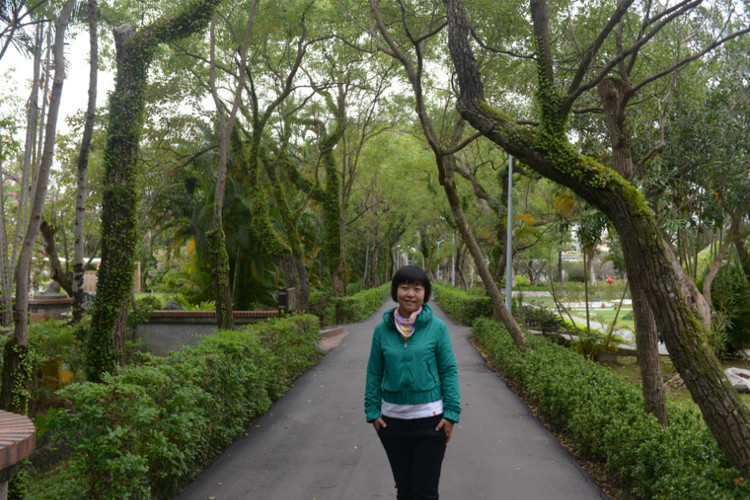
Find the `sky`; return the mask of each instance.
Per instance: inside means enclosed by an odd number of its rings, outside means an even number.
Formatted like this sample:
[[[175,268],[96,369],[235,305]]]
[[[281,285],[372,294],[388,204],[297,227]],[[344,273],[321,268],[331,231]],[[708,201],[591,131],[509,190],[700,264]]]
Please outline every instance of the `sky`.
[[[87,33],[68,33],[65,54],[68,71],[64,82],[57,126],[58,133],[65,133],[68,129],[65,118],[87,108],[88,98],[89,64],[89,39]],[[0,61],[0,75],[5,73],[11,68],[15,69],[13,78],[17,92],[23,101],[27,99],[31,91],[32,67],[32,60],[26,58],[11,46]],[[102,106],[106,104],[109,92],[114,89],[114,75],[110,72],[100,70],[98,75],[97,106]],[[4,89],[0,89],[0,93],[4,93]]]

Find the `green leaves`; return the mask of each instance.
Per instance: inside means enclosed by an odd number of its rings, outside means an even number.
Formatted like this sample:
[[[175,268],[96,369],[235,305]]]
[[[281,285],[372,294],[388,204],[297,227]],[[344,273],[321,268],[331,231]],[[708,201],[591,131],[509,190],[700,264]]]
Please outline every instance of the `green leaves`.
[[[672,406],[668,407],[670,427],[663,429],[653,416],[644,413],[641,391],[605,368],[583,359],[573,350],[534,336],[528,339],[532,349],[527,353],[520,353],[502,326],[488,318],[482,318],[474,322],[472,335],[492,366],[543,415],[549,424],[565,433],[573,443],[577,453],[603,464],[610,478],[636,497],[668,500],[676,498],[697,500],[706,498],[741,499],[750,495],[750,486],[741,481],[739,472],[730,467],[704,422],[695,410],[686,410]]]
[[[144,354],[143,364],[126,366],[116,375],[105,374],[101,383],[73,384],[59,393],[70,402],[73,408],[59,413],[51,424],[53,431],[70,446],[72,453],[65,464],[73,473],[61,475],[65,480],[78,483],[80,492],[87,497],[107,499],[146,498],[172,498],[208,463],[244,431],[253,419],[267,410],[273,400],[283,394],[294,379],[317,362],[320,354],[318,350],[318,318],[308,315],[288,317],[247,326],[243,331],[220,331],[205,337],[200,343],[162,358]]]

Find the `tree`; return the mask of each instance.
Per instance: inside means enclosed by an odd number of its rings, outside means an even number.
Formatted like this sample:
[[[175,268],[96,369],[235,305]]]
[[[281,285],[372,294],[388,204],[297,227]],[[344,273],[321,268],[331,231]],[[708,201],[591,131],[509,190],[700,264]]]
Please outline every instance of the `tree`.
[[[87,111],[77,164],[77,187],[74,238],[74,250],[72,286],[71,285],[73,299],[72,314],[74,322],[80,322],[83,316],[84,242],[84,229],[87,191],[88,187],[87,175],[89,155],[93,133],[96,114],[96,103],[98,72],[98,35],[97,0],[87,0],[90,44],[90,70]]]
[[[121,25],[114,30],[117,53],[117,72],[115,90],[110,99],[109,107],[110,111],[105,152],[105,177],[102,218],[102,258],[91,325],[86,342],[87,375],[91,381],[99,381],[103,373],[113,370],[116,355],[123,348],[121,332],[133,283],[135,238],[135,169],[145,98],[144,94],[147,72],[158,45],[202,31],[207,24],[218,0],[196,0],[171,18],[162,18],[136,31],[130,24]],[[121,329],[116,328],[119,320]]]
[[[40,164],[28,223],[16,266],[16,303],[14,313],[14,332],[12,338],[6,343],[3,354],[2,385],[0,392],[0,409],[23,414],[27,413],[30,396],[28,389],[31,377],[31,369],[28,351],[28,278],[34,243],[41,224],[49,174],[51,168],[54,152],[57,118],[64,80],[64,58],[63,54],[65,34],[69,18],[75,4],[75,0],[66,0],[55,24],[54,62],[55,70],[43,153]]]
[[[226,105],[219,95],[216,84],[216,14],[211,23],[210,72],[209,85],[219,118],[218,123],[220,138],[216,188],[214,197],[213,226],[207,234],[215,296],[217,326],[221,329],[234,329],[234,324],[229,279],[229,264],[222,218],[222,212],[227,172],[227,160],[230,150],[230,139],[241,100],[247,69],[246,63],[249,40],[256,8],[258,1],[254,0],[251,5],[242,40],[232,40],[235,44],[239,42],[239,58],[236,75],[237,83],[231,108],[227,109]]]
[[[465,138],[463,120],[457,116],[452,122],[448,119],[442,125],[448,132],[441,132],[428,114],[424,90],[425,54],[427,40],[436,36],[444,27],[445,23],[437,13],[437,4],[426,5],[419,34],[412,32],[413,27],[409,26],[410,15],[405,14],[406,7],[403,2],[399,2],[399,9],[391,13],[403,30],[404,38],[396,38],[390,27],[390,18],[387,23],[381,14],[379,2],[370,0],[369,3],[374,24],[370,34],[379,50],[400,62],[406,74],[407,80],[413,90],[416,103],[416,113],[427,141],[434,153],[440,182],[444,189],[457,227],[462,239],[469,249],[486,289],[493,302],[495,316],[503,322],[518,347],[528,350],[528,343],[518,325],[506,307],[498,287],[491,274],[475,237],[467,222],[458,193],[455,180],[456,160],[455,154],[476,138],[478,134]]]
[[[730,462],[746,476],[750,476],[750,412],[726,379],[707,341],[707,332],[692,300],[697,289],[687,296],[678,270],[673,265],[671,250],[665,242],[643,197],[636,187],[614,171],[579,153],[566,136],[569,114],[576,99],[607,75],[607,71],[594,71],[592,61],[611,32],[634,2],[620,2],[605,25],[580,59],[566,90],[561,89],[552,60],[549,22],[546,1],[531,0],[530,5],[533,23],[537,71],[538,127],[523,126],[501,110],[493,107],[486,101],[484,86],[470,42],[470,32],[465,9],[461,0],[445,0],[450,38],[449,46],[461,91],[457,106],[463,117],[484,135],[544,176],[569,187],[588,202],[603,211],[610,219],[621,237],[628,274],[632,280],[640,280],[674,363],[703,414],[705,421]],[[653,29],[663,26],[680,14],[690,2],[683,2],[658,14],[660,21]],[[617,56],[606,61],[605,68],[612,68],[619,62]],[[647,44],[648,37],[638,43]]]

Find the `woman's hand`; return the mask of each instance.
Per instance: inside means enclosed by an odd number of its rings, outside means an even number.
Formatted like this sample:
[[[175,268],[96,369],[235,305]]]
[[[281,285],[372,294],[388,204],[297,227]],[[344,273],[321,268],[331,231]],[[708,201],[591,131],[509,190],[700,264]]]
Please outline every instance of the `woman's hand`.
[[[450,441],[453,431],[454,423],[448,420],[443,418],[440,422],[436,428],[436,432],[437,431],[444,429],[446,436],[446,445]]]
[[[388,427],[382,418],[378,418],[372,422],[373,425],[376,431],[376,434],[382,428]]]

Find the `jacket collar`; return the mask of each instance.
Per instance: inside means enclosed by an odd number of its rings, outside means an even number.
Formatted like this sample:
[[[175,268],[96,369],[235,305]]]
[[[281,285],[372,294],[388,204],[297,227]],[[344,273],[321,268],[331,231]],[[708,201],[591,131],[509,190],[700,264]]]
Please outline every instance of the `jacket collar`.
[[[433,311],[432,307],[428,304],[422,304],[422,311],[417,317],[416,321],[415,326],[418,327],[422,326],[430,321],[433,315]],[[393,316],[396,309],[396,307],[387,310],[384,314],[383,319],[386,325],[391,329],[396,330]]]

